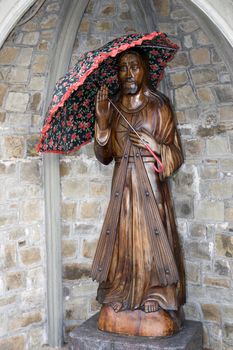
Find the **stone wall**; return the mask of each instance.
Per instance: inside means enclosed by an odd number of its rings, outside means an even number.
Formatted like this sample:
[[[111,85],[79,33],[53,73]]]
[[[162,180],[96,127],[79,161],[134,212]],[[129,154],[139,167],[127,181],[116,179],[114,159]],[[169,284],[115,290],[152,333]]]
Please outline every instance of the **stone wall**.
[[[185,307],[186,317],[203,321],[206,349],[229,350],[233,348],[232,276],[233,266],[232,232],[233,228],[233,161],[232,156],[233,144],[232,121],[232,79],[218,49],[218,43],[212,42],[186,6],[187,1],[167,0],[152,0],[155,12],[146,15],[155,17],[160,30],[168,33],[181,46],[176,58],[168,67],[165,79],[168,92],[173,102],[185,153],[185,165],[170,179],[179,231],[184,250],[187,276],[187,303]],[[44,224],[43,163],[34,150],[42,120],[42,111],[44,106],[49,64],[59,21],[63,19],[60,10],[63,0],[47,0],[34,18],[24,25],[15,28],[0,51],[0,174],[2,185],[0,191],[0,232],[2,238],[0,252],[0,349],[38,349],[46,340],[46,253]],[[71,156],[63,156],[60,163],[62,196],[61,200],[64,295],[64,325],[67,332],[97,311],[99,307],[95,300],[97,284],[90,280],[90,267],[108,201],[111,183],[112,165],[105,167],[95,160],[91,144]],[[91,0],[86,10],[78,32],[71,60],[71,66],[82,52],[96,48],[115,37],[135,31],[134,17],[131,0]]]
[[[169,96],[173,103],[182,140],[185,157],[185,165],[170,179],[178,227],[184,250],[187,278],[187,303],[185,307],[186,318],[203,321],[205,339],[205,347],[209,349],[230,349],[233,345],[233,320],[231,303],[232,295],[232,233],[233,207],[232,196],[233,192],[232,127],[232,79],[222,58],[217,51],[218,45],[210,40],[192,14],[185,6],[186,1],[166,0],[154,0],[155,15],[158,20],[159,30],[166,32],[181,48],[174,61],[170,63],[165,78]],[[94,313],[100,306],[95,302],[96,286],[90,279],[90,268],[105,209],[108,202],[112,167],[101,166],[94,160],[92,146],[90,145],[72,157],[64,157],[61,162],[62,185],[63,243],[65,306],[66,311],[65,318],[66,330],[70,329]],[[134,30],[133,17],[129,10],[128,1],[91,1],[82,21],[71,60],[71,65],[76,61],[80,53],[97,47],[117,36]]]
[[[41,117],[48,72],[49,52],[53,42],[58,20],[61,1],[48,0],[33,19],[21,26],[17,26],[10,35],[0,51],[0,176],[1,180],[0,199],[1,214],[0,221],[1,246],[0,251],[0,349],[15,349],[19,350],[30,349],[37,349],[46,342],[46,253],[44,227],[44,200],[41,158],[35,153],[34,146],[37,141],[41,123]]]

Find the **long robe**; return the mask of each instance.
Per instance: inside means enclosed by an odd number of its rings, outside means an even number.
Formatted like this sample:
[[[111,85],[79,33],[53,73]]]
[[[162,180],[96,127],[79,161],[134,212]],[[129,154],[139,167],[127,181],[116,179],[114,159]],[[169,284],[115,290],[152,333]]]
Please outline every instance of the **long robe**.
[[[185,299],[184,269],[179,242],[168,185],[166,179],[179,168],[183,161],[182,151],[171,108],[168,99],[154,93],[147,91],[144,102],[137,110],[127,110],[119,101],[115,102],[129,122],[138,130],[144,130],[152,135],[161,147],[161,159],[165,168],[162,176],[155,172],[153,168],[154,160],[147,150],[132,145],[128,135],[130,131],[129,127],[117,111],[113,109],[109,128],[105,130],[100,130],[96,122],[95,152],[97,159],[104,164],[108,164],[114,159],[115,163],[110,200],[92,267],[92,277],[100,283],[98,288],[97,299],[101,304],[108,304],[114,302],[121,302],[124,309],[132,310],[144,307],[145,301],[156,301],[162,309],[177,310]]]

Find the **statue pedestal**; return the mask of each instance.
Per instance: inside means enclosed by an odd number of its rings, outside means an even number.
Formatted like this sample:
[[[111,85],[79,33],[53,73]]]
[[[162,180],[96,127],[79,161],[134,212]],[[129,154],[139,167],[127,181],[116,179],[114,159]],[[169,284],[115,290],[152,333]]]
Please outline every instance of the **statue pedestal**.
[[[139,350],[202,350],[202,325],[200,322],[190,321],[184,321],[182,329],[174,335],[166,338],[145,337],[131,336],[127,336],[111,333],[100,331],[97,327],[99,314],[96,314],[85,322],[70,334],[68,350],[131,350]]]
[[[120,334],[120,335],[141,336],[159,337],[170,336],[176,333],[180,330],[183,319],[182,310],[180,313],[176,312],[172,312],[172,316],[166,311],[161,309],[156,312],[146,313],[142,310],[126,311],[114,312],[113,308],[104,304],[101,309],[99,316],[98,323],[98,328],[103,331]]]

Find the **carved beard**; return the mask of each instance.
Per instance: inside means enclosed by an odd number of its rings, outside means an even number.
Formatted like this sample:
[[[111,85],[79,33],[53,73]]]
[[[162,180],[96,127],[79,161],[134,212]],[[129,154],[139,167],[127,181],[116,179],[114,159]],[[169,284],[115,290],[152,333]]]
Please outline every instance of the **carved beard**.
[[[139,90],[140,88],[137,84],[134,79],[125,79],[121,84],[122,91],[124,95],[132,95],[136,94]]]

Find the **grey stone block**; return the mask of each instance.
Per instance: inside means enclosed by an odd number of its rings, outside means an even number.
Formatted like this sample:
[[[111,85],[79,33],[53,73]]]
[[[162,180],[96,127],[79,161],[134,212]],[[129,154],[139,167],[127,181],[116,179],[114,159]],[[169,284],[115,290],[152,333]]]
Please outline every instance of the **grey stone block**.
[[[70,337],[68,349],[71,350],[202,350],[202,326],[201,322],[191,321],[185,321],[182,330],[178,333],[170,337],[165,338],[143,337],[139,337],[125,336],[99,331],[97,325],[98,313],[85,322],[79,327],[70,333]]]

